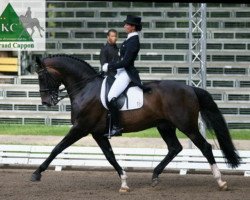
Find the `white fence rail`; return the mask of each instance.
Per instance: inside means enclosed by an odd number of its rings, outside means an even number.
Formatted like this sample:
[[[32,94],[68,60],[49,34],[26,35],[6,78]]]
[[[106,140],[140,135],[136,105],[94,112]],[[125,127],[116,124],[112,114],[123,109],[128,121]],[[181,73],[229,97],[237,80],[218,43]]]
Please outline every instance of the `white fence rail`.
[[[50,166],[54,166],[56,170],[62,170],[63,167],[111,167],[99,147],[77,147],[71,146],[65,150],[54,159]],[[47,158],[54,147],[52,146],[40,146],[18,145],[0,145],[0,165],[23,166],[38,166]],[[165,149],[137,148],[113,148],[117,160],[122,167],[127,168],[137,168],[152,169],[157,166],[167,153],[168,151]],[[180,170],[180,174],[186,174],[188,170],[210,170],[210,166],[205,158],[198,149],[184,149],[165,169],[171,169]],[[239,151],[239,153],[242,158],[241,165],[236,169],[232,169],[227,166],[220,150],[213,150],[214,155],[219,168],[223,171],[234,171],[243,172],[245,176],[250,176],[250,151]]]

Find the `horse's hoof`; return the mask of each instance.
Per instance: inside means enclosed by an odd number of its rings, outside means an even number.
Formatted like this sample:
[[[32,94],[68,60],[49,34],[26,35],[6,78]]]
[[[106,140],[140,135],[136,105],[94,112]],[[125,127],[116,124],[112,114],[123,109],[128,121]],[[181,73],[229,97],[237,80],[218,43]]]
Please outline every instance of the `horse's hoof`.
[[[219,185],[219,189],[222,191],[224,191],[228,190],[227,182],[223,182]]]
[[[119,193],[126,193],[130,191],[130,188],[128,187],[122,187],[119,189]]]
[[[30,180],[34,182],[36,181],[40,181],[41,180],[41,176],[43,176],[39,173],[33,173]]]
[[[152,187],[153,187],[157,186],[159,182],[159,178],[155,178],[153,179],[152,180],[152,185],[151,183]]]

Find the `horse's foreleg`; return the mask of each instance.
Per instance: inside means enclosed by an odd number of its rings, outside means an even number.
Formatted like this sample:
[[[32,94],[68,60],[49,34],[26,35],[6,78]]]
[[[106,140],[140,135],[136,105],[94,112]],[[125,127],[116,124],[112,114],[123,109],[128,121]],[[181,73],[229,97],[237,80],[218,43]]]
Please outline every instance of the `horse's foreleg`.
[[[73,126],[69,132],[63,139],[52,151],[49,157],[40,165],[36,171],[32,174],[31,181],[40,181],[41,177],[41,173],[47,169],[49,165],[58,154],[78,140],[84,136],[78,128]]]
[[[127,184],[127,177],[126,173],[121,167],[116,160],[111,146],[109,140],[105,137],[97,137],[93,136],[93,137],[102,150],[106,158],[113,167],[114,167],[121,179],[121,187],[119,191],[120,192],[128,192],[129,190],[129,188]]]
[[[32,29],[31,36],[32,37],[34,32],[34,28],[32,26],[31,31]]]
[[[176,128],[166,124],[163,124],[157,127],[157,128],[164,141],[165,141],[168,147],[169,152],[168,153],[165,157],[156,167],[153,172],[152,181],[152,186],[154,187],[158,184],[159,180],[159,176],[167,165],[168,164],[172,161],[175,156],[182,150],[182,146],[178,140],[176,136],[175,129]]]

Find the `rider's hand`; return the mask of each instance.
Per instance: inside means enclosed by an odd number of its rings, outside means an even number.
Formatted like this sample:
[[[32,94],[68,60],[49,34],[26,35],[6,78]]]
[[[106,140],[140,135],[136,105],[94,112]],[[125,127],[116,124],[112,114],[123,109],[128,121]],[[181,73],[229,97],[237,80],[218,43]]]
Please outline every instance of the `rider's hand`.
[[[109,71],[108,70],[108,63],[106,63],[102,66],[102,70],[105,72]]]

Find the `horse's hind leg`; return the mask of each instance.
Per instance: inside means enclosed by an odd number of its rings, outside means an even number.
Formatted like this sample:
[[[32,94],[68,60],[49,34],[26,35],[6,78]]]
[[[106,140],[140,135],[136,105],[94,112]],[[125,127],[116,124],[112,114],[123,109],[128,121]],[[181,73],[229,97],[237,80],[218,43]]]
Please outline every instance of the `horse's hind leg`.
[[[31,181],[40,181],[41,177],[41,172],[45,171],[56,156],[60,153],[65,149],[84,136],[81,132],[81,130],[74,126],[73,126],[69,132],[63,139],[60,143],[56,145],[56,146],[52,151],[49,157],[40,165],[36,171],[32,174]]]
[[[37,26],[36,26],[39,32],[41,38],[42,37],[43,37],[41,33],[40,26],[41,25]]]
[[[168,147],[168,153],[165,157],[156,167],[153,172],[152,181],[152,185],[153,187],[157,185],[158,183],[159,178],[158,177],[162,172],[169,162],[171,162],[176,155],[182,150],[182,146],[178,140],[175,132],[176,128],[170,125],[166,124],[162,124],[157,127],[157,128],[164,141],[165,141]]]
[[[212,147],[204,138],[199,131],[197,127],[197,131],[193,132],[195,133],[187,134],[187,135],[192,141],[201,151],[208,161],[211,167],[212,172],[221,190],[227,190],[227,183],[221,180],[221,174],[218,167],[217,166],[214,156],[213,157]]]

